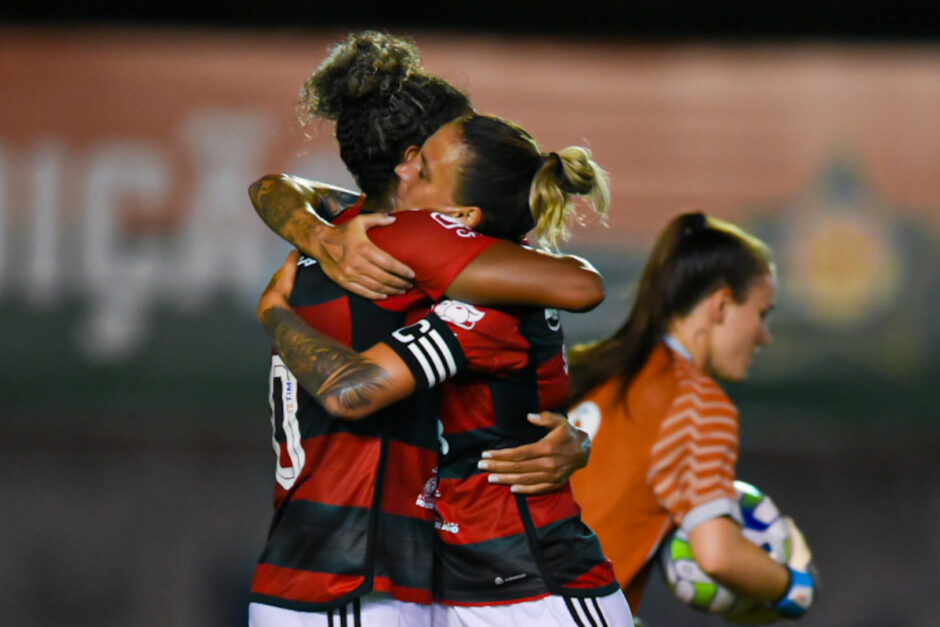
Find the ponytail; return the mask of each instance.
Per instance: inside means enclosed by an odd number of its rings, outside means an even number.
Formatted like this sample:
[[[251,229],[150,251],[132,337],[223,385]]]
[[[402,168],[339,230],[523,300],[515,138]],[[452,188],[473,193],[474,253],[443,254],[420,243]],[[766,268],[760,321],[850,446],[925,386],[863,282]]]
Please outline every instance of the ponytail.
[[[672,220],[658,238],[640,277],[632,307],[624,324],[607,340],[576,347],[568,354],[571,367],[572,401],[580,400],[591,390],[615,377],[619,382],[619,394],[624,397],[630,384],[645,364],[656,345],[666,333],[673,319],[686,315],[702,300],[721,287],[728,287],[737,303],[746,300],[748,290],[755,280],[772,271],[773,265],[770,249],[760,240],[732,224],[697,212],[681,214]]]
[[[552,152],[543,156],[543,164],[533,179],[529,196],[529,204],[536,223],[536,233],[540,240],[554,248],[569,237],[568,222],[577,209],[571,199],[572,195],[588,196],[592,211],[603,220],[609,211],[610,197],[608,174],[593,161],[589,150],[578,146],[570,146],[556,153]]]
[[[456,193],[457,204],[480,207],[484,216],[476,230],[492,236],[519,242],[533,227],[540,239],[553,247],[568,236],[567,222],[576,211],[572,199],[573,195],[587,196],[594,212],[602,218],[606,216],[609,206],[609,185],[607,173],[592,160],[590,150],[573,146],[556,153],[542,153],[532,136],[516,124],[496,117],[472,114],[458,121],[468,155],[465,161]]]

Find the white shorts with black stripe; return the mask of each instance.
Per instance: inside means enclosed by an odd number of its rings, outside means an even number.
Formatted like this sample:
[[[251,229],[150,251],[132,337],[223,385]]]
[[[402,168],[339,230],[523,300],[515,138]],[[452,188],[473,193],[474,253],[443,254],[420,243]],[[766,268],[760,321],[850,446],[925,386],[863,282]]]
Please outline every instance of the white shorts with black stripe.
[[[550,596],[531,601],[510,604],[479,606],[451,606],[438,603],[434,604],[433,627],[490,627],[494,626],[583,627],[633,627],[635,623],[623,592],[619,590],[609,595],[601,597],[578,598]]]
[[[250,603],[249,608],[249,627],[423,627],[432,625],[432,605],[409,603],[378,595],[369,595],[361,600],[357,599],[342,607],[324,611],[310,612],[296,611],[258,603]]]

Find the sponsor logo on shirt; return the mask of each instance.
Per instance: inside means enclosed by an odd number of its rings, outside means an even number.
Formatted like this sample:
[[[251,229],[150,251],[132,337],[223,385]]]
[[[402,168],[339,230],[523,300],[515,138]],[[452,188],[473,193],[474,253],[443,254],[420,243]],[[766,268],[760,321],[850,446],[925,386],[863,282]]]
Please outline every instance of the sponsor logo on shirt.
[[[456,235],[463,238],[474,238],[478,236],[478,234],[461,222],[449,216],[436,212],[432,212],[431,217],[443,227],[450,230],[454,230]]]
[[[435,528],[442,531],[454,534],[459,534],[459,527],[458,523],[451,522],[435,521]]]

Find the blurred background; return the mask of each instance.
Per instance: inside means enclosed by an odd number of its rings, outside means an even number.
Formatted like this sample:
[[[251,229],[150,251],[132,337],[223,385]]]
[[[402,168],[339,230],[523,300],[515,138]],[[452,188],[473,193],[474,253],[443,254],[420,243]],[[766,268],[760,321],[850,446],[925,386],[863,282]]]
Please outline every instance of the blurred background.
[[[590,258],[607,278],[608,301],[591,313],[564,318],[571,343],[604,337],[623,321],[634,280],[658,230],[677,212],[694,209],[735,221],[766,239],[776,250],[782,290],[771,323],[776,342],[760,355],[749,382],[728,387],[743,415],[739,477],[757,484],[799,522],[815,553],[825,586],[802,626],[925,627],[940,624],[936,585],[940,578],[940,221],[940,44],[936,6],[911,2],[792,2],[714,6],[667,0],[656,3],[412,3],[405,7],[352,3],[275,2],[225,5],[166,2],[21,3],[0,12],[0,603],[0,626],[244,625],[250,578],[269,524],[273,468],[267,395],[268,341],[253,316],[257,297],[288,249],[254,217],[246,186],[262,174],[282,170],[351,187],[326,124],[307,137],[295,121],[295,94],[332,42],[366,26],[414,37],[427,67],[467,91],[478,108],[520,122],[549,150],[584,143],[611,173],[614,202],[610,225],[580,228],[567,249]],[[640,613],[653,627],[715,625],[721,622],[680,606],[656,578]]]

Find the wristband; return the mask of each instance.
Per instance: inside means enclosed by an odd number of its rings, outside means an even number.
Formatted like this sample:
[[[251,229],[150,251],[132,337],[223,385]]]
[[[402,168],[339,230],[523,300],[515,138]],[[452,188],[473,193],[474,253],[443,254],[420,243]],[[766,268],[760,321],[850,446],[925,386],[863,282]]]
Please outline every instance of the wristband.
[[[805,613],[813,602],[815,583],[813,576],[808,572],[801,571],[788,567],[789,579],[788,587],[782,598],[773,604],[772,608],[785,618],[799,618]]]

